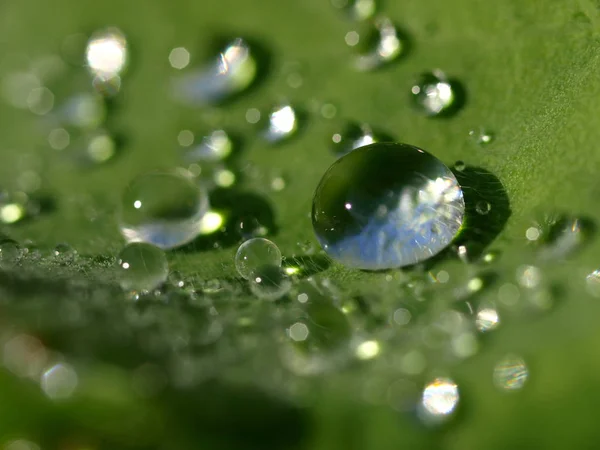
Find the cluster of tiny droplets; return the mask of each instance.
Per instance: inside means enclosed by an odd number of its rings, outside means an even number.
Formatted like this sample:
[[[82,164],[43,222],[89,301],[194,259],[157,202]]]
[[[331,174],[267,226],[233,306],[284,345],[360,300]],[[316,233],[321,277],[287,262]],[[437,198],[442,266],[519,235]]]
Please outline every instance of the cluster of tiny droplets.
[[[261,354],[247,369],[251,374],[277,365],[278,372],[257,382],[297,401],[306,393],[304,376],[335,372],[359,363],[357,370],[372,371],[357,384],[356,393],[367,402],[386,405],[401,412],[415,412],[424,423],[434,425],[449,419],[459,407],[461,388],[450,376],[429,374],[451,371],[454,364],[476,354],[484,343],[481,335],[492,333],[514,314],[539,314],[552,309],[556,294],[547,274],[549,262],[569,257],[587,240],[587,224],[577,217],[538,221],[526,229],[522,239],[533,247],[524,264],[512,268],[492,251],[474,257],[465,245],[456,246],[459,261],[451,261],[442,269],[424,267],[373,275],[368,291],[352,293],[354,286],[340,288],[319,274],[330,262],[320,262],[313,243],[300,242],[301,256],[284,258],[278,246],[269,239],[272,230],[251,213],[229,222],[231,212],[211,203],[213,190],[232,188],[239,180],[231,160],[239,145],[225,122],[217,118],[203,129],[180,128],[172,138],[183,168],[137,176],[123,194],[119,227],[127,243],[117,254],[115,264],[90,260],[65,243],[45,253],[31,243],[22,245],[8,238],[0,240],[0,269],[8,272],[35,266],[38,274],[60,274],[58,284],[68,295],[57,304],[41,306],[48,317],[61,316],[60,326],[93,341],[93,333],[85,327],[91,320],[70,297],[84,297],[91,312],[129,344],[146,338],[144,352],[166,366],[143,363],[130,375],[138,395],[147,397],[158,394],[167,382],[186,389],[225,369],[199,357],[210,343],[220,364],[237,359],[236,351],[254,351]],[[121,93],[130,56],[127,39],[122,31],[109,27],[92,34],[85,47],[85,64],[90,80],[88,92],[76,92],[59,103],[50,88],[52,81],[27,72],[10,74],[3,79],[2,92],[7,103],[48,119],[47,146],[57,153],[67,152],[77,165],[97,165],[111,160],[118,150],[117,140],[107,121],[107,101]],[[190,68],[191,54],[186,47],[173,47],[167,58],[173,70],[173,100],[197,107],[212,107],[244,92],[256,81],[260,67],[251,45],[240,37],[229,41],[214,58],[201,67]],[[47,398],[59,402],[76,394],[84,373],[32,334],[14,332],[0,336],[3,368],[17,377],[36,381]],[[375,0],[333,0],[334,6],[353,18],[355,27],[344,35],[347,46],[358,49],[352,61],[358,71],[370,71],[390,64],[403,54],[404,44],[396,25],[385,16],[366,24],[376,11]],[[167,249],[193,249],[197,240],[214,237],[213,248],[227,232],[239,246],[233,259],[239,278],[211,279],[170,271]],[[448,115],[459,102],[456,86],[441,70],[426,72],[409,90],[417,110],[428,116]],[[246,110],[245,121],[260,128],[258,135],[267,144],[280,144],[297,135],[303,124],[296,103],[285,101],[263,112],[253,107]],[[19,181],[19,190],[0,194],[0,222],[9,225],[39,214],[41,207],[35,198],[42,182],[37,170],[25,170]],[[527,363],[520,355],[509,354],[498,360],[488,375],[501,391],[519,391],[530,381]],[[330,137],[337,157],[385,139],[363,121],[354,126],[346,125]],[[92,289],[86,283],[88,270],[112,276],[122,293],[117,295],[112,284]],[[496,140],[492,132],[482,129],[469,132],[470,139],[484,147]],[[600,298],[600,270],[589,272],[585,284],[591,295]],[[493,201],[480,200],[472,206],[479,217],[495,215]],[[303,85],[303,76],[296,69],[286,74],[286,84],[295,90]],[[334,118],[336,106],[325,102],[316,109],[324,119]],[[286,180],[278,175],[268,182],[273,193],[286,189]],[[15,439],[6,448],[40,448],[34,443]],[[394,373],[382,361],[381,355],[393,355]],[[377,36],[366,48],[360,44],[370,32]],[[453,170],[463,174],[469,167],[459,160]],[[430,307],[438,297],[448,297],[447,304]],[[95,212],[84,211],[87,219],[95,220]],[[103,367],[98,367],[100,375],[110,373]],[[23,285],[37,280],[24,277]]]

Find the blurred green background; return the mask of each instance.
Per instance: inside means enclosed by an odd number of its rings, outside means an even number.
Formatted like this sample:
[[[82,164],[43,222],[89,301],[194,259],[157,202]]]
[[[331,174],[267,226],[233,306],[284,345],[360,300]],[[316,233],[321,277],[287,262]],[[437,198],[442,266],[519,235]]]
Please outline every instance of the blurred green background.
[[[217,345],[191,349],[177,342],[177,331],[209,327],[205,312],[174,302],[147,306],[151,320],[132,307],[113,284],[112,260],[123,244],[114,216],[120,193],[134,176],[155,169],[166,169],[182,165],[176,139],[179,130],[222,126],[241,135],[243,144],[235,163],[240,173],[238,190],[264,197],[272,206],[278,231],[270,236],[287,256],[303,253],[298,244],[314,240],[309,214],[314,187],[334,158],[328,143],[340,120],[365,121],[397,139],[426,149],[451,166],[457,159],[497,176],[510,201],[510,218],[490,248],[501,254],[491,269],[500,281],[482,293],[488,299],[498,295],[498,286],[514,280],[518,266],[535,262],[535,250],[526,239],[524,230],[557,212],[598,221],[599,128],[594,121],[600,112],[599,47],[600,6],[595,0],[381,1],[379,12],[391,18],[410,39],[410,50],[397,61],[370,74],[351,69],[352,51],[343,43],[346,32],[362,28],[324,0],[118,1],[0,0],[0,75],[4,77],[46,56],[58,55],[65,37],[115,25],[126,34],[131,51],[130,64],[108,118],[109,129],[124,136],[123,146],[111,162],[85,169],[48,145],[47,123],[29,113],[0,102],[0,183],[6,190],[18,189],[21,172],[34,169],[42,179],[40,192],[53,200],[49,211],[1,230],[17,242],[33,241],[44,253],[66,241],[81,255],[75,263],[42,262],[2,267],[0,318],[4,343],[20,331],[39,337],[49,351],[59,352],[78,368],[79,384],[75,395],[62,402],[52,402],[40,391],[39,384],[5,371],[0,373],[0,445],[24,438],[46,448],[79,449],[114,448],[267,448],[344,449],[595,448],[598,434],[595,416],[600,395],[595,389],[599,363],[598,300],[586,291],[585,276],[597,268],[598,241],[590,238],[569,259],[552,261],[541,268],[554,289],[553,306],[544,314],[510,310],[498,330],[479,339],[479,352],[466,360],[449,362],[440,354],[427,355],[427,369],[413,377],[398,374],[398,360],[412,344],[384,337],[389,327],[384,319],[367,330],[383,344],[378,359],[314,377],[294,377],[281,369],[271,337],[286,329],[279,320],[287,306],[257,305],[235,278],[235,244],[216,249],[199,246],[168,253],[170,266],[200,285],[226,324],[249,311],[256,320],[250,330],[228,327]],[[214,36],[244,36],[259,43],[270,55],[266,73],[254,88],[225,106],[201,110],[181,107],[170,99],[169,82],[175,71],[167,60],[172,47],[188,47],[194,66],[209,57]],[[365,401],[364,384],[386,385],[401,376],[420,386],[438,373],[455,379],[462,395],[457,413],[442,426],[425,426],[412,412],[398,413],[384,401]],[[404,300],[406,278],[422,280],[415,274],[362,273],[333,264],[318,276],[340,286],[340,302],[360,296],[381,314]],[[416,113],[408,100],[411,85],[419,73],[439,67],[466,86],[466,107],[449,119],[429,119]],[[275,148],[264,144],[244,118],[249,107],[263,110],[284,97],[309,112],[297,137]],[[529,379],[523,391],[499,392],[492,382],[493,366],[506,352],[519,354],[528,362]],[[69,67],[47,83],[59,102],[88,88],[89,78],[84,68]],[[131,376],[162,385],[172,372],[192,373],[194,382],[170,383],[150,395],[138,393]],[[480,274],[480,266],[440,260],[431,271],[446,270],[459,281]],[[426,302],[453,310],[454,287],[435,286],[427,291]],[[496,139],[484,148],[469,141],[468,131],[481,127],[491,130]],[[338,111],[334,120],[310,112],[310,105],[332,103]],[[294,63],[304,82],[295,89],[286,84],[285,69]],[[269,182],[278,175],[286,180],[285,189],[274,193]],[[205,282],[217,280],[222,288],[210,294]],[[150,367],[151,376],[139,375],[141,367]],[[435,308],[419,306],[431,317]]]

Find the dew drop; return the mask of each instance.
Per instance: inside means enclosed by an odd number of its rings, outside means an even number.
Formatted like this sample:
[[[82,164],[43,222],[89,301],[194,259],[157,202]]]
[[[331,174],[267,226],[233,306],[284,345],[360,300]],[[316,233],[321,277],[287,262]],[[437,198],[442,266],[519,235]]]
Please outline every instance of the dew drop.
[[[342,156],[355,149],[368,145],[382,141],[381,136],[377,136],[369,125],[364,123],[363,124],[347,123],[340,132],[335,133],[332,137],[332,149],[335,155]]]
[[[94,33],[88,42],[85,53],[87,66],[90,73],[94,78],[93,85],[100,93],[113,95],[119,91],[121,84],[120,76],[126,67],[128,60],[128,48],[127,41],[124,34],[117,28],[111,27]]]
[[[35,202],[32,201],[26,193],[18,191],[16,192],[0,192],[0,222],[7,224],[13,224],[18,222],[29,216],[35,215],[38,211]]]
[[[22,249],[17,242],[9,239],[10,240],[3,240],[0,244],[0,267],[7,268],[11,267],[19,261],[23,254],[23,250]]]
[[[51,130],[48,137],[48,142],[51,147],[56,150],[63,150],[69,146],[70,142],[70,135],[68,131],[63,128],[56,128]]]
[[[454,164],[454,169],[459,172],[463,172],[465,170],[466,166],[466,165],[463,161],[459,160]]]
[[[57,121],[62,125],[66,125],[84,129],[93,130],[103,123],[106,117],[106,107],[102,98],[96,94],[83,93],[75,95],[67,99],[64,104],[58,107],[56,114]]]
[[[354,20],[361,21],[371,18],[377,11],[377,0],[331,0],[332,5],[337,9],[341,10]]]
[[[235,258],[235,265],[238,272],[244,279],[250,279],[255,271],[263,266],[272,266],[281,267],[282,263],[282,256],[281,252],[275,243],[267,239],[261,238],[254,238],[248,240],[241,244],[236,253]]]
[[[243,91],[251,85],[256,78],[257,70],[257,62],[248,43],[244,39],[238,38],[228,43],[214,60],[201,68],[192,70],[176,79],[174,85],[174,93],[176,98],[183,103],[202,105],[219,103]]]
[[[186,48],[182,47],[178,47],[172,49],[169,55],[168,59],[171,66],[176,69],[180,70],[185,68],[189,65],[190,59],[190,53]]]
[[[45,87],[36,88],[31,90],[27,98],[27,104],[30,111],[35,114],[42,116],[47,114],[53,109],[54,105],[55,98],[53,93],[49,89]]]
[[[73,247],[66,243],[61,243],[56,246],[52,252],[55,259],[61,262],[67,263],[72,261],[76,258],[78,253]]]
[[[456,87],[446,76],[441,70],[435,70],[434,71],[423,74],[413,86],[411,90],[413,101],[419,111],[429,116],[438,116],[451,113],[455,108],[459,106],[459,99],[457,96]]]
[[[525,233],[526,239],[530,241],[537,241],[540,237],[541,236],[541,232],[539,228],[537,227],[533,226],[528,228],[527,229]]]
[[[58,363],[45,371],[42,376],[40,385],[43,391],[51,400],[63,400],[71,397],[78,385],[78,377],[76,371],[69,365],[65,363]]]
[[[168,173],[154,172],[137,177],[126,189],[123,195],[120,206],[120,231],[128,242],[145,242],[166,249],[177,247],[188,243],[198,235],[202,219],[208,208],[208,197],[205,191],[194,183],[189,177],[176,173]]]
[[[269,120],[267,128],[263,134],[264,138],[268,141],[274,143],[282,141],[294,135],[298,127],[298,121],[297,114],[293,106],[286,104],[282,104],[274,107],[269,114]]]
[[[481,129],[473,130],[469,131],[469,137],[471,141],[480,146],[485,146],[493,142],[494,138],[494,134],[487,130],[480,128]]]
[[[477,313],[475,323],[477,329],[481,332],[486,332],[491,331],[495,329],[499,326],[500,322],[500,318],[497,310],[493,304],[484,304],[479,307]]]
[[[477,213],[481,215],[487,215],[491,210],[491,205],[489,202],[485,201],[478,201],[475,208]]]
[[[365,340],[356,346],[355,353],[357,359],[362,360],[368,360],[376,358],[380,354],[381,350],[381,345],[379,341],[375,340]]]
[[[168,263],[164,252],[159,248],[149,244],[143,243],[132,243],[125,246],[118,255],[118,278],[122,288],[127,291],[150,291],[158,287],[166,281],[169,273]]]
[[[586,220],[575,217],[565,217],[552,224],[547,234],[543,248],[540,249],[539,256],[540,260],[547,261],[555,260],[565,258],[581,248],[582,244],[590,237],[592,230],[592,225]]]
[[[383,17],[374,20],[373,27],[361,36],[357,36],[356,42],[353,48],[359,48],[359,53],[354,62],[355,68],[360,71],[369,71],[374,70],[397,59],[402,54],[403,48],[403,44],[396,27],[390,19]]]
[[[445,421],[455,410],[459,401],[459,392],[457,384],[452,380],[448,378],[437,378],[426,385],[423,391],[420,406],[420,416],[423,421],[427,423],[439,423]]]
[[[494,383],[499,389],[507,391],[513,391],[522,389],[527,381],[529,374],[528,369],[524,361],[521,357],[513,355],[508,355],[496,364],[494,370],[493,379]]]
[[[278,300],[287,294],[290,290],[292,286],[292,281],[279,265],[264,265],[253,270],[249,280],[250,291],[257,297],[261,299],[272,301]]]
[[[356,149],[334,163],[325,174],[317,188],[313,201],[312,220],[315,233],[322,247],[329,256],[350,267],[372,270],[402,267],[423,261],[438,253],[448,246],[461,228],[464,215],[464,203],[462,190],[452,172],[438,159],[422,150],[409,145],[380,143]]]
[[[229,135],[223,130],[219,129],[211,132],[204,136],[197,145],[193,145],[194,137],[192,133],[188,131],[191,135],[191,139],[187,133],[182,137],[183,130],[180,134],[178,140],[182,146],[189,147],[185,152],[185,160],[191,163],[198,162],[218,162],[223,160],[229,156],[233,149],[233,142]]]
[[[109,132],[99,129],[84,135],[79,139],[73,143],[73,159],[78,163],[84,166],[97,165],[105,163],[112,159],[115,155],[117,151],[117,143],[114,137]]]

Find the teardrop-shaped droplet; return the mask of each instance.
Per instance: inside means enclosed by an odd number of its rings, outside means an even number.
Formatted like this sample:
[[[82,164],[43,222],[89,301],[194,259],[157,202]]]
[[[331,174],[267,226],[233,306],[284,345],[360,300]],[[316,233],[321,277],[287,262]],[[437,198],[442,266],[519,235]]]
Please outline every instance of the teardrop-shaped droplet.
[[[450,244],[462,226],[465,208],[462,190],[450,169],[432,155],[418,148],[404,144],[378,143],[356,149],[334,163],[325,174],[317,188],[313,201],[312,220],[317,238],[328,255],[347,266],[364,269],[376,270],[406,266],[423,261],[440,252]]]

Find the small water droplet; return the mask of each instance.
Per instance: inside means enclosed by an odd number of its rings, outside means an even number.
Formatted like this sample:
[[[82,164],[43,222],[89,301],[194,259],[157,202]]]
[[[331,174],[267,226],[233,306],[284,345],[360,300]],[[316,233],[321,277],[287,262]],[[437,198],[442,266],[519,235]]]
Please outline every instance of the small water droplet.
[[[331,0],[332,5],[337,9],[341,10],[354,20],[361,21],[371,18],[377,11],[377,0]]]
[[[29,196],[23,192],[17,191],[19,192],[0,192],[0,221],[5,224],[13,224],[22,220],[28,216],[35,215],[37,212],[34,204],[30,200]]]
[[[93,85],[100,93],[112,95],[119,91],[121,84],[121,80],[120,76],[126,67],[128,62],[128,48],[127,41],[124,34],[117,28],[111,27],[94,33],[89,40],[85,51],[87,67],[91,74],[94,78]]]
[[[202,137],[201,142],[193,146],[194,136],[189,130],[185,130],[180,133],[178,138],[179,144],[185,147],[189,147],[185,152],[185,159],[189,162],[209,162],[213,163],[222,161],[230,155],[233,149],[233,142],[229,135],[223,130],[219,129],[211,132]],[[186,133],[182,136],[185,131]]]
[[[335,154],[340,157],[355,149],[382,141],[381,137],[375,134],[371,127],[366,123],[356,124],[351,122],[346,124],[340,132],[335,133],[332,137],[332,149]]]
[[[459,104],[459,99],[456,91],[456,87],[446,76],[441,70],[435,70],[434,71],[423,74],[413,86],[411,90],[413,100],[417,108],[426,115],[431,116],[437,116],[447,114],[453,111]]]
[[[251,85],[256,78],[257,70],[257,62],[248,43],[240,38],[236,38],[226,45],[215,59],[203,68],[193,70],[175,80],[175,98],[184,103],[202,105],[219,103],[243,91]]]
[[[295,109],[290,104],[282,104],[274,107],[270,112],[268,126],[263,135],[266,140],[273,143],[282,141],[294,135],[298,127],[298,118]]]
[[[61,262],[66,263],[72,262],[76,258],[78,253],[73,247],[66,243],[61,243],[56,246],[53,251],[53,255],[55,259]]]
[[[517,279],[520,285],[524,288],[529,289],[533,289],[539,287],[542,280],[542,271],[538,268],[534,266],[528,265],[520,266],[517,270]]]
[[[487,130],[482,128],[471,130],[469,132],[469,138],[476,144],[480,146],[485,146],[493,142],[494,138],[494,134]]]
[[[320,108],[320,113],[323,118],[328,119],[332,119],[336,116],[337,112],[337,107],[334,105],[330,103],[324,103]]]
[[[159,248],[149,244],[143,243],[132,243],[125,246],[118,255],[118,277],[122,288],[127,291],[150,291],[158,287],[166,281],[169,273],[168,263],[164,252]]]
[[[452,380],[448,378],[436,378],[425,386],[421,400],[419,413],[422,420],[426,423],[435,424],[445,421],[455,410],[459,401],[459,392],[457,384]]]
[[[249,108],[246,112],[246,113],[245,117],[247,122],[251,124],[255,124],[259,122],[261,117],[261,112],[256,108]]]
[[[497,310],[493,304],[482,304],[478,309],[476,317],[476,328],[481,332],[486,332],[491,331],[495,329],[499,326],[500,322],[500,318]]]
[[[73,160],[79,164],[86,166],[102,164],[107,162],[113,158],[117,152],[117,143],[112,135],[109,132],[99,129],[84,135],[79,139],[73,143],[73,149],[72,156]]]
[[[228,188],[234,185],[236,181],[236,176],[231,170],[223,168],[223,169],[216,170],[213,176],[214,182],[216,186],[223,188]]]
[[[248,240],[241,244],[236,253],[235,260],[236,269],[241,276],[246,279],[250,279],[256,270],[263,266],[272,266],[281,267],[282,263],[282,256],[281,252],[275,243],[267,239],[261,238],[254,238]]]
[[[316,236],[327,254],[347,266],[373,270],[406,266],[423,261],[440,252],[450,244],[461,226],[464,214],[464,203],[462,191],[451,171],[435,157],[418,148],[403,144],[374,144],[353,151],[336,161],[324,175],[316,191],[313,202],[312,221]]]
[[[56,150],[63,150],[70,145],[70,135],[68,131],[63,128],[54,128],[49,134],[48,138],[48,142],[51,147]]]
[[[171,66],[176,69],[180,70],[185,68],[189,65],[190,59],[190,54],[188,50],[184,47],[178,47],[172,49],[169,55],[168,59]]]
[[[383,17],[374,20],[373,27],[357,38],[354,47],[359,49],[359,54],[356,58],[354,64],[357,70],[362,71],[370,71],[376,69],[397,59],[401,54],[403,50],[403,44],[396,27],[390,19]]]
[[[290,290],[292,285],[292,281],[285,272],[281,269],[280,265],[263,265],[253,270],[249,280],[250,291],[257,297],[261,299],[272,301],[278,300],[287,294]]]
[[[525,233],[527,240],[532,241],[536,241],[540,238],[541,234],[541,232],[539,228],[535,226],[532,226],[527,229]]]
[[[188,243],[198,235],[201,221],[208,208],[208,197],[205,191],[194,183],[189,177],[176,173],[155,172],[139,176],[128,186],[123,195],[120,207],[120,231],[128,242],[146,242],[165,249],[177,247]]]
[[[381,350],[381,345],[379,341],[375,340],[365,340],[356,346],[355,353],[357,359],[362,360],[368,360],[376,358],[380,354]]]
[[[27,104],[30,111],[35,114],[40,116],[48,114],[53,108],[55,99],[54,95],[48,88],[44,87],[40,87],[31,90],[27,98]]]
[[[76,372],[73,367],[65,363],[58,363],[49,368],[43,373],[40,384],[43,391],[51,400],[63,400],[72,396],[76,389],[78,384],[78,377]]]
[[[481,215],[487,215],[491,210],[491,205],[489,202],[485,201],[478,201],[476,205],[476,212]]]
[[[454,164],[454,169],[459,172],[463,172],[465,170],[466,166],[466,165],[463,161],[459,160]]]
[[[545,261],[550,261],[564,258],[570,255],[580,248],[585,241],[589,238],[592,232],[592,225],[586,220],[575,217],[565,217],[558,220],[550,226],[548,231],[544,237],[544,246],[540,249],[539,256],[540,260]]]
[[[524,361],[521,357],[514,355],[508,355],[496,364],[494,370],[493,379],[494,383],[499,389],[507,391],[513,391],[522,389],[527,381],[529,376],[529,371]]]
[[[271,189],[276,192],[280,192],[285,189],[286,185],[285,179],[283,177],[279,176],[272,179],[270,185]]]

